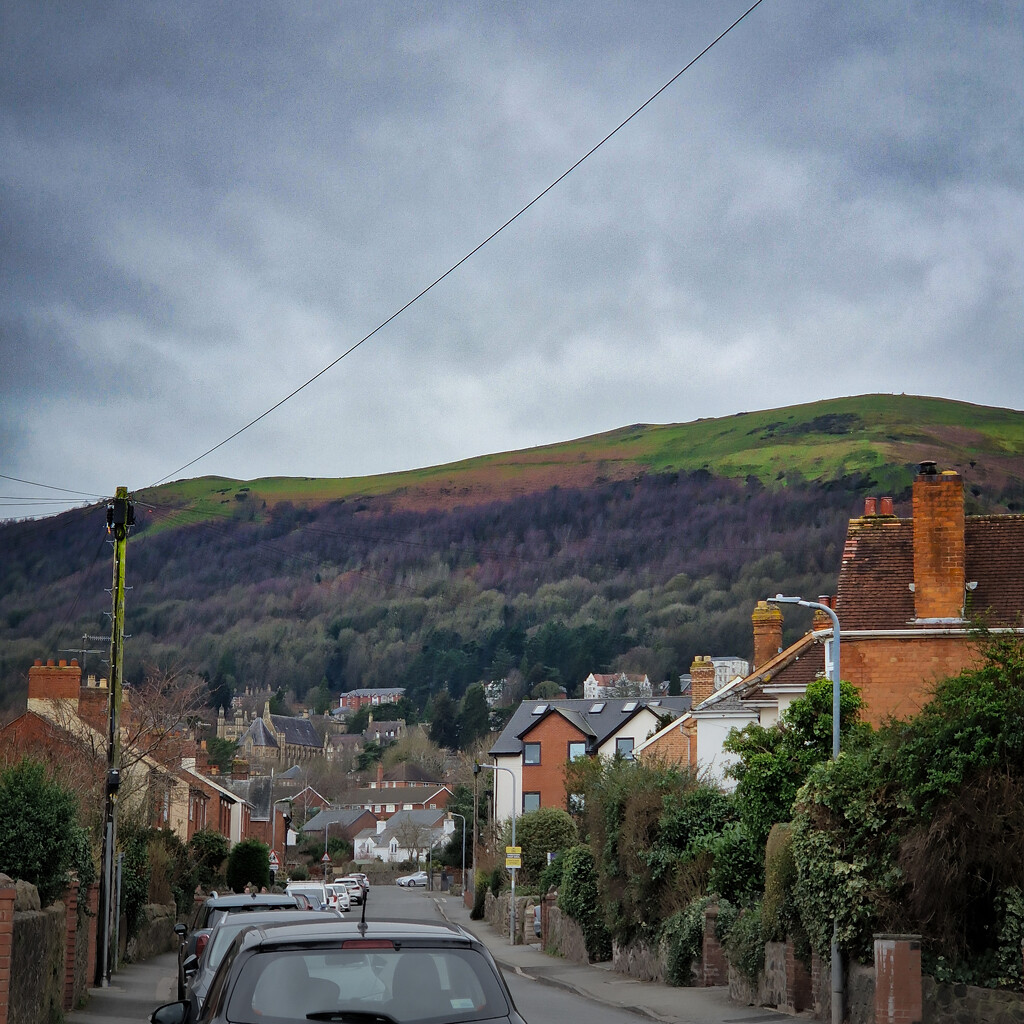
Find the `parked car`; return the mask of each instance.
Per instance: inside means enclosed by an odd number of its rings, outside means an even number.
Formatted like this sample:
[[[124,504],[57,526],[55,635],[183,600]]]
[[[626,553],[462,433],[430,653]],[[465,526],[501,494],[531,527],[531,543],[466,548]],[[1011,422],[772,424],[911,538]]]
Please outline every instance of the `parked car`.
[[[254,926],[241,932],[230,945],[210,985],[202,1014],[204,1024],[272,1020],[277,1024],[313,1021],[370,1021],[404,1024],[470,1022],[525,1024],[486,946],[458,926],[437,922],[343,921]],[[158,1007],[150,1016],[151,1024],[193,1024],[189,1001],[181,1000]]]
[[[396,879],[396,885],[404,887],[416,887],[421,886],[425,887],[428,883],[428,877],[426,871],[419,871],[413,874],[400,877]]]
[[[345,876],[337,880],[331,885],[344,886],[348,893],[351,904],[360,905],[363,903],[365,890],[359,880],[351,876]]]
[[[315,909],[326,908],[342,911],[348,911],[350,907],[347,890],[341,891],[334,890],[331,885],[321,882],[302,880],[288,883],[284,892],[290,895],[302,894],[308,897],[313,904]]]
[[[222,915],[211,928],[208,941],[197,962],[194,954],[184,962],[186,975],[190,979],[187,986],[186,996],[191,1006],[191,1020],[197,1020],[210,985],[223,958],[235,938],[247,928],[255,926],[267,926],[324,919],[339,920],[340,916],[336,911],[324,910],[309,913],[307,909],[258,911],[242,914]]]
[[[210,930],[220,916],[237,913],[271,909],[296,910],[297,904],[292,896],[279,894],[260,893],[223,896],[212,896],[195,906],[188,924],[177,924],[174,929],[180,940],[178,952],[178,995],[181,1000],[185,998],[186,975],[184,963],[191,956],[200,956],[208,939]]]
[[[351,872],[349,876],[358,879],[363,887],[364,891],[368,891],[370,887],[370,882],[368,877],[365,873],[359,872]]]

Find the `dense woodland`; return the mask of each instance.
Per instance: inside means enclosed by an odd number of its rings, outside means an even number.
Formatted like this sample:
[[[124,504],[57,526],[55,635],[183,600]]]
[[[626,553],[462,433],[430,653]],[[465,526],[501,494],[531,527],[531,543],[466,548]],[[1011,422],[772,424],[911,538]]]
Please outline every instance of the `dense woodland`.
[[[573,692],[590,671],[639,670],[658,680],[679,676],[697,654],[751,654],[750,613],[757,600],[781,590],[814,595],[832,590],[848,519],[859,511],[873,481],[858,476],[822,483],[796,481],[770,490],[754,479],[734,481],[699,472],[639,475],[635,480],[548,491],[474,507],[416,512],[394,509],[386,498],[339,501],[317,507],[267,506],[241,491],[221,515],[199,516],[171,508],[141,507],[127,554],[126,679],[139,680],[151,669],[200,672],[209,680],[212,702],[224,704],[244,686],[280,688],[301,700],[324,681],[333,693],[362,686],[403,685],[418,708],[443,688],[457,701],[470,683],[518,674],[527,684],[550,678]],[[70,657],[75,646],[104,647],[79,638],[107,634],[111,561],[101,508],[3,528],[6,553],[0,573],[0,699],[10,708],[23,698],[27,668],[35,657]],[[99,655],[87,656],[86,671],[104,672]],[[794,635],[807,625],[793,620]]]

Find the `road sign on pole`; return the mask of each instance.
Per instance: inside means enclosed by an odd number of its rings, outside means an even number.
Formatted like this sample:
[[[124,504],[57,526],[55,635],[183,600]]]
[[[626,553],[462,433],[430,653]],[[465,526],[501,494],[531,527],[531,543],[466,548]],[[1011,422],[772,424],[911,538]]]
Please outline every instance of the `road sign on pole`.
[[[269,859],[269,869],[275,872],[279,869],[280,865],[279,859],[275,851],[271,851]]]

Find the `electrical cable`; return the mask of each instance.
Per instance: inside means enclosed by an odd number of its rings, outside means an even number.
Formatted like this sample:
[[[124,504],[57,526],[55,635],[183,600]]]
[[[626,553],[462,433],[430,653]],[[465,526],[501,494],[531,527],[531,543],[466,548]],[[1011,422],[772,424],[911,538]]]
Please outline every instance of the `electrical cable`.
[[[154,487],[178,475],[231,441],[255,425],[289,401],[369,340],[448,277],[530,209],[558,185],[672,85],[688,70],[756,9],[763,0],[756,0],[753,4],[645,101],[559,176],[466,254],[358,341],[315,374],[270,407],[222,440],[188,462],[160,478],[150,486]]]
[[[105,496],[91,492],[87,492],[33,481],[15,477],[0,473],[0,479],[21,483],[50,490],[60,491],[67,493],[80,495],[84,497],[103,499]]]

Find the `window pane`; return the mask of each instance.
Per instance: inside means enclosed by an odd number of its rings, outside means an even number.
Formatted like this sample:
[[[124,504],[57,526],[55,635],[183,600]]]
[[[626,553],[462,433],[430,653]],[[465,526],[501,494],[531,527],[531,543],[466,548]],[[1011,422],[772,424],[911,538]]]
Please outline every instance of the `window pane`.
[[[542,746],[538,743],[526,743],[524,746],[524,764],[533,765],[539,765],[541,762],[540,754],[541,754],[540,748]]]
[[[570,742],[568,746],[568,759],[573,760],[584,757],[586,752],[586,746],[584,742]]]
[[[634,739],[630,738],[622,738],[616,740],[616,752],[625,759],[631,760],[633,756]]]
[[[540,794],[537,792],[524,793],[523,808],[524,813],[540,809]]]

